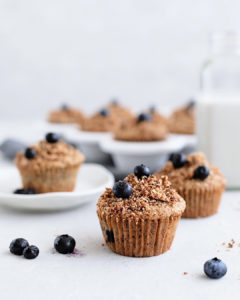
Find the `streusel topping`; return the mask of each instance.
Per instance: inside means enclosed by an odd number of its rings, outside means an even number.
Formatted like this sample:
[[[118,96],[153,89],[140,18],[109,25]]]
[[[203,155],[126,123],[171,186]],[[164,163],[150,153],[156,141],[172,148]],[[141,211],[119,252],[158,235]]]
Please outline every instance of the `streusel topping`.
[[[43,169],[61,168],[70,167],[76,166],[80,164],[84,161],[84,157],[81,152],[70,145],[65,143],[61,141],[54,143],[49,143],[46,141],[40,141],[38,144],[29,146],[37,152],[33,159],[28,159],[25,157],[23,152],[19,152],[16,157],[15,160],[16,165],[22,169],[26,169],[30,168],[32,170],[36,171]]]
[[[108,216],[117,215],[121,218],[133,218],[138,219],[142,218],[146,219],[150,218],[153,219],[157,219],[161,216],[162,217],[177,216],[181,215],[185,208],[185,202],[183,199],[172,187],[166,176],[162,176],[159,180],[156,176],[152,175],[148,177],[145,176],[139,179],[133,174],[131,174],[123,180],[130,184],[132,188],[132,194],[128,199],[116,198],[113,193],[112,189],[107,188],[104,194],[100,198],[97,205],[98,209],[98,213],[107,215]]]
[[[212,166],[206,159],[205,155],[199,152],[188,155],[186,158],[186,164],[182,167],[178,168],[174,168],[172,161],[168,161],[162,169],[158,171],[155,175],[159,178],[164,175],[167,175],[173,186],[177,188],[183,187],[189,187],[193,186],[206,187],[213,184],[221,186],[225,184],[225,180],[223,175],[220,171],[218,167]],[[207,167],[210,171],[209,175],[206,179],[202,180],[198,179],[194,179],[194,172],[198,166],[203,166]]]

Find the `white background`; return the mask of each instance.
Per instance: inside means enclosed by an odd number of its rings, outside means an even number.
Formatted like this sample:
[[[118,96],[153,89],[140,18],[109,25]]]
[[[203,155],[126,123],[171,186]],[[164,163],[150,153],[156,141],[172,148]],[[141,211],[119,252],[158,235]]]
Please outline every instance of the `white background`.
[[[179,103],[194,94],[198,88],[200,67],[207,53],[207,37],[209,32],[215,30],[237,30],[240,25],[239,11],[240,2],[232,0],[203,0],[199,1],[187,0],[123,0],[119,1],[107,0],[33,0],[0,0],[0,118],[33,117],[43,117],[49,109],[59,105],[66,99],[71,103],[88,110],[102,106],[111,96],[118,96],[123,102],[139,107],[156,102],[160,104]]]

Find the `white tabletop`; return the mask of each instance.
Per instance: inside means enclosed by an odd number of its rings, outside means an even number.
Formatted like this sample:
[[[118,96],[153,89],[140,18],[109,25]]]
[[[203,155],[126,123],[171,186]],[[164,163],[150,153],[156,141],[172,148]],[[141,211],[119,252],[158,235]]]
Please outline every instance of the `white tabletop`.
[[[83,206],[78,209],[58,213],[40,214],[19,212],[0,208],[0,246],[1,276],[0,299],[7,299],[163,299],[226,299],[231,295],[230,299],[239,299],[240,281],[240,248],[238,244],[240,240],[239,230],[240,226],[240,192],[226,192],[219,213],[215,216],[203,219],[193,220],[181,220],[172,249],[166,253],[157,257],[147,258],[133,258],[125,257],[112,253],[104,243],[98,222],[95,203]],[[9,253],[8,247],[11,240],[18,237],[23,237],[40,248],[40,256],[34,260],[27,260],[21,257],[17,257]],[[77,247],[83,255],[70,257],[52,252],[53,242],[56,235],[68,233],[76,239]],[[219,280],[212,280],[205,277],[203,273],[203,264],[206,260],[216,256],[224,260],[229,268],[226,276]],[[221,244],[224,242],[229,242],[232,238],[237,242],[232,249]],[[185,276],[183,272],[189,272]]]

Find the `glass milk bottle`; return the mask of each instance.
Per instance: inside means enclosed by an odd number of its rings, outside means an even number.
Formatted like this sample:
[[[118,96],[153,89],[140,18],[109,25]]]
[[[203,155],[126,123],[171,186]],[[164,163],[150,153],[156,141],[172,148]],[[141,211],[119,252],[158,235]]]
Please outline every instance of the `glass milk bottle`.
[[[226,33],[217,33],[212,35],[210,39],[210,48],[209,59],[204,63],[201,74],[201,91],[197,103],[197,127],[198,149],[204,152],[211,163],[219,167],[227,179],[227,186],[233,188],[240,188],[240,38],[234,33],[228,32]]]

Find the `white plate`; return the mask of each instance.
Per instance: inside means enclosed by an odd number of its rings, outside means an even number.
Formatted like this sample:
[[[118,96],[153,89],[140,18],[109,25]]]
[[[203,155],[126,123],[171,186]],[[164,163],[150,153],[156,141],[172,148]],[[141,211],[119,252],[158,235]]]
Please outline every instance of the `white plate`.
[[[157,142],[128,142],[113,140],[106,140],[101,142],[100,145],[103,151],[111,154],[113,158],[115,165],[119,172],[126,173],[132,172],[135,166],[142,163],[146,165],[153,171],[157,170],[159,168],[164,164],[168,157],[170,153],[175,152],[181,151],[187,146],[193,143],[192,138],[189,141],[189,137],[182,135],[174,135],[170,134],[167,139],[168,140]]]
[[[103,193],[106,187],[112,187],[114,182],[114,177],[108,170],[101,166],[96,164],[83,164],[80,169],[77,179],[75,190],[72,192],[60,192],[31,195],[21,195],[13,194],[14,190],[21,187],[21,180],[18,171],[15,167],[10,167],[2,168],[0,172],[0,204],[10,207],[19,209],[48,211],[68,209],[82,204],[88,202],[97,200],[99,196]]]

